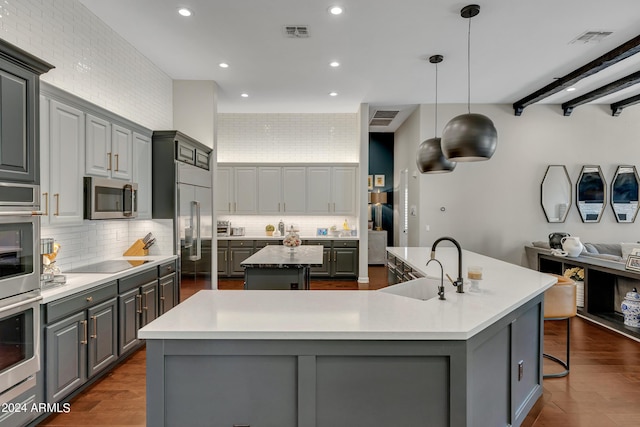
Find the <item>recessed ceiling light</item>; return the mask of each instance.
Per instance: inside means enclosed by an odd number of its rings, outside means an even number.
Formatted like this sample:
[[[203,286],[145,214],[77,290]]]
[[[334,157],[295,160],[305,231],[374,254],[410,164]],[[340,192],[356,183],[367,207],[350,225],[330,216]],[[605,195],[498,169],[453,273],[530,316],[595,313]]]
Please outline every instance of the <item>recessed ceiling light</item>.
[[[333,15],[338,15],[342,14],[344,10],[343,9],[341,6],[331,6],[329,9],[329,13],[330,13]]]
[[[571,91],[575,91],[577,89],[574,87],[570,87],[566,89],[566,91],[571,92]]]
[[[227,68],[230,66],[228,65],[230,64],[223,62],[219,64],[219,67],[222,68]]]
[[[181,16],[188,17],[192,15],[192,11],[190,9],[182,7],[178,9],[178,12]]]
[[[336,61],[333,61],[329,63],[330,66],[335,68],[340,66],[340,63]]]
[[[330,96],[334,97],[338,95],[338,93],[336,92],[330,92],[329,95]]]
[[[248,98],[250,96],[246,93],[242,93],[240,96],[244,98]]]

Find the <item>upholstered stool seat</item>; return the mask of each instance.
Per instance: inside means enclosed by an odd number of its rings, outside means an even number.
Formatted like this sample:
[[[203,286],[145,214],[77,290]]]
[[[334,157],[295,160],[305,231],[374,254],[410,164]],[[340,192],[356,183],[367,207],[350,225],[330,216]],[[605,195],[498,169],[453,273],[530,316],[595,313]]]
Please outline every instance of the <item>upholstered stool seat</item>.
[[[562,276],[557,276],[558,282],[544,293],[544,321],[561,320],[566,320],[566,356],[565,361],[559,358],[544,352],[543,356],[559,364],[566,369],[562,372],[550,374],[544,374],[543,378],[560,377],[564,377],[569,373],[570,357],[570,319],[577,315],[576,303],[577,289],[574,281]]]

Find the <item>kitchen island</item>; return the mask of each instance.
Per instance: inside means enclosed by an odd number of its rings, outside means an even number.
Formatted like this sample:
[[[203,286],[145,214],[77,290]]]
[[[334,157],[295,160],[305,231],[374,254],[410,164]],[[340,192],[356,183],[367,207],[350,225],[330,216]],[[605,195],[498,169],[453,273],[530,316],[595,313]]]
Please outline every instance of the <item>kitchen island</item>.
[[[453,287],[446,284],[446,300],[422,300],[385,292],[363,291],[202,291],[139,331],[139,337],[147,339],[147,426],[198,425],[357,426],[494,426],[519,425],[541,394],[542,315],[544,291],[556,283],[554,277],[463,250],[463,265],[482,265],[485,277],[478,292],[456,293]],[[427,278],[419,279],[422,286],[438,286],[441,271],[423,267],[430,252],[427,248],[397,248],[396,255],[412,261]],[[457,252],[452,248],[438,248],[437,257],[451,276],[457,271]]]
[[[304,245],[294,248],[278,245],[270,245],[264,247],[241,263],[245,271],[245,289],[254,290],[294,290],[299,289],[306,290],[310,289],[310,267],[321,267],[323,263],[323,247],[315,245]]]

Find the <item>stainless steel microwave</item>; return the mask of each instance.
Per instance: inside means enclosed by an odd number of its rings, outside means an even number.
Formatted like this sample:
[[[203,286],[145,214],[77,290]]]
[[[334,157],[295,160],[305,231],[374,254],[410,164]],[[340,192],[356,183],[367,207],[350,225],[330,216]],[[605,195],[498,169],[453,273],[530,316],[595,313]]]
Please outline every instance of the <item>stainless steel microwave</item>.
[[[88,177],[84,177],[84,218],[93,220],[104,219],[128,219],[137,217],[138,213],[137,202],[137,198],[138,184],[114,179]]]

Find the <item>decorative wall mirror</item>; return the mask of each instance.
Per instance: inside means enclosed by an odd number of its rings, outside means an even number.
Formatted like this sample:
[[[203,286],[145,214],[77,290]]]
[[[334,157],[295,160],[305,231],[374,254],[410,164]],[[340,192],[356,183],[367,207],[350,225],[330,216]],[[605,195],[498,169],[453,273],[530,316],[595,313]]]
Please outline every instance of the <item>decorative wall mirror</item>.
[[[541,184],[541,205],[548,222],[553,223],[560,223],[565,221],[572,201],[572,186],[570,178],[564,165],[549,165],[546,171]]]
[[[629,223],[634,222],[638,212],[640,191],[639,184],[640,180],[635,166],[626,166],[620,165],[617,169],[611,185],[611,205],[615,214],[617,222],[624,222]]]
[[[606,183],[603,175],[600,166],[583,166],[581,173],[577,182],[577,193],[576,202],[581,218],[583,222],[599,222],[606,205]]]

